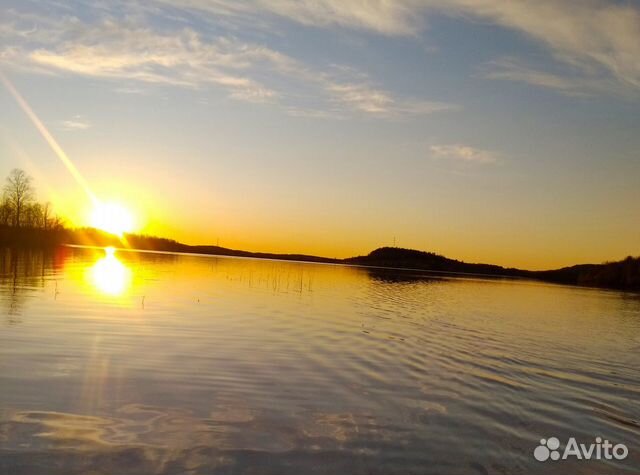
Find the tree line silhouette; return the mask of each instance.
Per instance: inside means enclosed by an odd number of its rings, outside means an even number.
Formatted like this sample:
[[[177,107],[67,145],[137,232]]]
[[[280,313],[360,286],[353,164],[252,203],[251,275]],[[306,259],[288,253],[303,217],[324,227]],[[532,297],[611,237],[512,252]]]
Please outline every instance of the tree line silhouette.
[[[18,228],[47,229],[59,229],[64,226],[61,218],[53,214],[51,202],[39,203],[35,198],[35,190],[32,184],[32,178],[22,169],[13,169],[6,178],[0,202],[0,225]]]
[[[133,234],[127,234],[122,238],[97,229],[84,227],[71,229],[65,225],[65,221],[53,212],[53,208],[50,202],[39,202],[36,198],[36,192],[32,179],[24,170],[15,168],[9,173],[0,191],[0,247],[19,248],[42,247],[53,247],[66,244],[107,247],[105,246],[128,247],[136,249],[188,252],[185,246],[172,240]]]
[[[486,276],[521,278],[529,278],[566,284],[634,290],[640,290],[640,257],[629,257],[620,261],[601,264],[587,264],[546,271],[530,271],[487,264],[466,263],[432,253],[394,247],[379,248],[367,255],[343,259],[333,259],[309,255],[260,253],[230,249],[218,246],[192,246],[169,239],[135,234],[127,234],[120,237],[92,228],[69,229],[65,227],[62,219],[53,214],[51,204],[37,202],[32,180],[23,170],[13,169],[6,179],[0,203],[0,246],[16,247],[45,246],[52,247],[66,244],[125,247],[134,249],[275,259],[347,264],[377,268],[409,269],[450,273],[480,274]]]
[[[610,262],[599,264],[582,264],[558,269],[542,271],[532,271],[513,268],[505,268],[497,265],[468,263],[448,258],[434,253],[394,247],[384,247],[372,251],[369,255],[343,259],[344,263],[366,266],[372,269],[388,268],[422,270],[429,272],[473,274],[485,277],[490,276],[533,279],[564,284],[627,290],[640,291],[640,257],[629,256],[620,261]],[[417,278],[414,272],[412,278]]]

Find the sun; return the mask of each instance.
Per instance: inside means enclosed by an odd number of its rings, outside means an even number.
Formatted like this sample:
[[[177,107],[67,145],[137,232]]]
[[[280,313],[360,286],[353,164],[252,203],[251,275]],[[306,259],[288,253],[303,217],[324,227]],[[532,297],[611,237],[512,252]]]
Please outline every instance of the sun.
[[[90,221],[92,226],[99,229],[115,235],[121,236],[125,233],[133,232],[135,226],[135,222],[132,213],[124,206],[118,203],[108,202],[110,203],[100,203],[96,205],[92,211]]]

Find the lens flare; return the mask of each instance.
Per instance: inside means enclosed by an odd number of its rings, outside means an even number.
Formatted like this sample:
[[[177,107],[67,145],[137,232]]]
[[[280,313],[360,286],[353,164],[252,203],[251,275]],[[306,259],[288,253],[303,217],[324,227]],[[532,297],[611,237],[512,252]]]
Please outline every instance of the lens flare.
[[[46,127],[27,102],[8,79],[0,71],[0,81],[14,98],[23,111],[31,121],[55,154],[82,188],[90,199],[95,205],[98,201],[87,182],[54,137]]]

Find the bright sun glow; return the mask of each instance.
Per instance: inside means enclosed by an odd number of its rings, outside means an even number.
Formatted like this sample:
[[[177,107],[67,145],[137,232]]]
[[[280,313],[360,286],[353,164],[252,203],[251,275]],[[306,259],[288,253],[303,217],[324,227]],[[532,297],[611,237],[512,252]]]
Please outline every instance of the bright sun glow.
[[[99,203],[94,208],[91,215],[91,226],[116,235],[121,236],[125,233],[133,231],[135,225],[133,216],[129,210],[120,204],[114,203]]]

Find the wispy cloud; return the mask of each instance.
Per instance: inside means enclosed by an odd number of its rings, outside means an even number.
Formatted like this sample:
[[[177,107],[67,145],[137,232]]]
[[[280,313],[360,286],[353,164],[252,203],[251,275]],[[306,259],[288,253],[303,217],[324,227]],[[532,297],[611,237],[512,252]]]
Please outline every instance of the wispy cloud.
[[[496,163],[497,159],[496,155],[491,152],[466,145],[460,144],[449,144],[445,145],[431,145],[430,150],[432,157],[439,159],[446,159],[471,163],[489,164]]]
[[[423,115],[438,112],[458,109],[455,105],[441,102],[402,100],[393,97],[388,93],[365,83],[341,83],[329,81],[326,85],[328,91],[332,94],[334,101],[347,105],[355,110],[374,116],[391,117],[403,117],[415,115]]]
[[[144,95],[149,94],[147,93],[149,92],[144,89],[139,87],[125,86],[120,86],[115,88],[115,92],[122,94],[139,95]]]
[[[522,33],[548,48],[557,64],[565,65],[566,73],[560,74],[527,67],[520,63],[496,63],[497,69],[493,77],[500,79],[511,79],[553,89],[569,94],[620,92],[621,87],[636,94],[640,91],[640,27],[640,7],[629,4],[599,1],[547,0],[504,2],[483,0],[479,1],[456,1],[461,9],[469,13],[486,18],[505,27]]]
[[[427,5],[421,0],[314,0],[247,0],[240,2],[232,0],[155,0],[161,4],[169,4],[175,7],[197,10],[214,15],[237,16],[255,16],[259,14],[269,14],[294,21],[301,24],[316,27],[324,27],[337,26],[369,30],[388,35],[410,35],[419,31],[424,23],[416,12]]]
[[[47,74],[69,74],[115,80],[126,83],[115,89],[129,92],[141,90],[134,85],[142,83],[198,89],[213,87],[225,90],[230,98],[244,102],[280,104],[286,112],[311,117],[328,117],[360,115],[378,118],[392,118],[420,115],[455,109],[452,105],[442,102],[401,96],[375,86],[365,73],[348,68],[330,66],[325,70],[310,68],[302,62],[264,45],[243,41],[231,36],[208,37],[188,27],[167,31],[152,27],[142,20],[129,18],[120,20],[108,15],[91,24],[68,17],[55,24],[44,20],[26,42],[18,33],[35,21],[34,17],[24,18],[15,12],[10,22],[2,31],[6,46],[0,50],[0,61],[12,67]]]
[[[65,131],[77,131],[89,129],[91,125],[88,121],[84,120],[81,116],[77,115],[72,118],[73,119],[63,120],[58,123],[58,129]]]
[[[543,70],[528,70],[509,68],[510,73],[506,75],[504,65],[499,65],[496,73],[487,77],[520,81],[572,95],[581,95],[586,88],[599,93],[608,92],[599,86],[613,79],[620,86],[637,93],[640,89],[640,13],[640,6],[633,2],[615,2],[604,0],[523,0],[506,2],[502,0],[326,0],[309,1],[289,0],[250,0],[243,2],[232,0],[171,0],[171,4],[213,15],[246,16],[256,17],[260,12],[315,27],[341,27],[395,36],[417,35],[424,29],[429,15],[435,13],[490,22],[519,33],[546,47],[554,61],[571,69],[570,74],[560,74]],[[570,84],[574,79],[578,79],[576,87],[572,88]],[[165,4],[169,0],[156,0]]]
[[[423,97],[409,97],[381,86],[379,82],[360,71],[344,72],[332,67],[312,66],[260,43],[256,38],[273,33],[284,19],[314,28],[344,28],[392,36],[416,36],[425,30],[430,14],[443,14],[464,20],[483,20],[516,32],[546,48],[550,61],[533,66],[522,58],[499,58],[484,65],[482,76],[486,78],[521,82],[575,96],[618,93],[640,94],[640,6],[601,0],[521,0],[515,3],[496,0],[328,0],[307,1],[287,0],[157,0],[138,4],[116,0],[90,4],[81,21],[62,7],[51,4],[51,12],[59,8],[58,15],[43,15],[7,10],[0,21],[0,62],[13,68],[45,74],[71,74],[126,81],[126,89],[133,90],[141,83],[199,89],[216,88],[226,91],[229,98],[246,102],[276,104],[299,115],[322,117],[363,116],[377,118],[408,117],[455,109],[454,105]],[[193,26],[194,16],[217,26],[198,31]],[[253,33],[250,41],[239,40],[249,24]]]
[[[610,77],[594,76],[595,77],[580,75],[569,72],[558,73],[545,71],[530,65],[516,58],[502,58],[488,63],[481,68],[480,77],[488,79],[505,80],[524,83],[535,86],[551,89],[568,96],[584,97],[607,94],[625,95],[631,91]]]
[[[111,78],[195,88],[208,84],[215,84],[229,91],[232,97],[253,102],[272,99],[276,93],[242,73],[254,62],[270,59],[269,53],[260,48],[238,42],[222,40],[205,44],[194,30],[186,29],[170,35],[158,33],[148,28],[131,23],[125,24],[109,19],[94,25],[76,24],[65,32],[51,31],[52,44],[48,46],[42,45],[29,50],[15,48],[7,53],[9,61],[26,67],[30,64],[40,69],[94,77]]]

